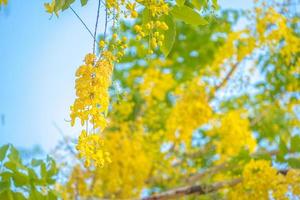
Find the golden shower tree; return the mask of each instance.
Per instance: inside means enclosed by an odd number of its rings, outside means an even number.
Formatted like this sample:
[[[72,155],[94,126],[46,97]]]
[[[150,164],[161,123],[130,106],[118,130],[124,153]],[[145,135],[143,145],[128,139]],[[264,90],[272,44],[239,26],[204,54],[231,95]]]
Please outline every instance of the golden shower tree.
[[[253,9],[248,12],[220,10],[216,0],[182,0],[172,1],[152,0],[122,1],[114,0],[98,1],[97,16],[94,32],[90,30],[72,7],[73,0],[54,0],[44,5],[48,13],[62,15],[61,11],[71,9],[81,21],[91,36],[93,45],[76,72],[75,90],[76,98],[71,108],[71,125],[78,123],[82,125],[82,130],[75,145],[66,139],[64,144],[68,151],[68,160],[58,160],[61,172],[67,171],[65,179],[55,185],[56,194],[51,190],[52,184],[47,186],[45,191],[36,191],[45,196],[49,194],[65,199],[179,199],[292,199],[300,196],[300,124],[299,120],[300,106],[300,57],[299,16],[289,10],[292,5],[287,3],[282,4],[275,1],[256,1]],[[98,20],[103,20],[105,24],[104,33],[97,34]],[[89,1],[81,0],[82,7]],[[12,187],[8,186],[6,191],[13,191]],[[37,165],[43,165],[41,160]]]

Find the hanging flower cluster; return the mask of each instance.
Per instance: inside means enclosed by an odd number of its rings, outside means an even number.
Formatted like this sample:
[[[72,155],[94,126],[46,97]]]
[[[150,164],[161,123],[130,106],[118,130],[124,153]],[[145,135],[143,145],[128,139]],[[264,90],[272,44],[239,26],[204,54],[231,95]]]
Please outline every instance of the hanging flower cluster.
[[[137,34],[136,40],[140,40],[145,37],[148,37],[148,53],[152,54],[154,49],[155,49],[162,46],[165,38],[164,33],[164,32],[168,30],[169,28],[166,22],[162,20],[163,16],[167,16],[169,12],[169,7],[167,3],[165,1],[161,0],[140,0],[136,1],[144,5],[145,7],[144,12],[143,10],[143,15],[148,17],[144,17],[145,20],[142,25],[137,25],[137,23],[134,27],[134,30]]]
[[[109,152],[108,152],[102,149],[104,149],[104,141],[96,134],[92,134],[88,135],[88,133],[84,130],[80,134],[76,148],[79,152],[79,157],[85,159],[85,167],[89,167],[90,166],[92,161],[94,162],[95,167],[103,167],[106,163],[110,163],[111,161],[110,157]]]
[[[202,125],[206,123],[211,119],[212,115],[212,110],[208,102],[207,93],[206,95],[205,88],[200,84],[199,79],[195,79],[187,83],[186,87],[179,87],[175,92],[178,98],[171,112],[167,121],[167,126],[168,136],[171,140],[178,141],[184,141],[187,145],[191,140],[193,132]]]
[[[76,81],[76,95],[77,97],[74,103],[71,107],[71,122],[73,126],[77,117],[81,120],[81,125],[90,122],[94,127],[92,128],[99,128],[104,129],[106,125],[105,113],[107,113],[109,101],[108,88],[111,82],[111,77],[113,66],[111,59],[113,59],[112,55],[108,52],[104,52],[105,58],[100,60],[96,62],[96,56],[93,54],[87,54],[85,58],[85,64],[79,67],[76,73],[77,78]]]
[[[215,142],[217,153],[219,154],[221,162],[233,156],[237,155],[242,149],[246,149],[250,152],[254,151],[256,147],[256,141],[251,132],[249,122],[243,115],[244,114],[242,110],[237,110],[235,111],[231,111],[222,117],[220,121],[220,125],[211,130],[209,134],[213,136],[217,136],[219,139]]]
[[[111,79],[113,71],[114,65],[124,53],[126,38],[118,39],[118,37],[115,33],[107,44],[103,39],[99,43],[101,53],[98,59],[95,54],[87,54],[84,60],[84,64],[80,66],[76,72],[76,98],[74,103],[71,107],[71,125],[73,126],[77,118],[81,121],[81,125],[91,125],[93,129],[92,135],[87,132],[90,130],[83,130],[80,136],[76,147],[79,152],[80,157],[85,157],[85,164],[88,168],[93,161],[96,166],[103,166],[105,162],[109,162],[109,154],[103,151],[103,142],[99,135],[94,133],[97,130],[103,131],[107,124],[106,116],[108,111],[109,103],[109,92],[108,90],[111,84]]]

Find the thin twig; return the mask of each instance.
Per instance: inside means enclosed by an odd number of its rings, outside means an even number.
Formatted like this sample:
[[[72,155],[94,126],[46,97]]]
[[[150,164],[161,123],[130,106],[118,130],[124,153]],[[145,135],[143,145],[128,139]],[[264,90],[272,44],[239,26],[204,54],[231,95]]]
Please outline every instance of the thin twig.
[[[70,7],[70,8],[72,11],[84,26],[94,40],[95,40],[95,39],[91,31],[87,26],[83,20],[81,18],[71,6]]]
[[[107,6],[105,9],[105,23],[104,36],[104,41],[106,38],[107,27],[108,19],[108,15]]]
[[[237,64],[234,64],[228,73],[225,77],[221,82],[220,84],[215,87],[215,91],[219,90],[219,89],[225,85],[232,75],[237,68],[239,64],[239,62],[235,63]]]
[[[97,14],[95,26],[94,34],[93,39],[94,37],[93,46],[93,52],[95,55],[95,47],[96,39],[97,31],[99,16],[100,10],[101,0],[99,0],[98,3]]]

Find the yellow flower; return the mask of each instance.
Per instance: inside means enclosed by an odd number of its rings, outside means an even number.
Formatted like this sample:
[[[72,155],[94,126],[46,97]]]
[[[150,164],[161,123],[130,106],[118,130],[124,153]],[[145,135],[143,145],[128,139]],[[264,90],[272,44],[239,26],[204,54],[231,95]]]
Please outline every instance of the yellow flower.
[[[249,121],[242,115],[244,114],[242,110],[235,111],[231,111],[227,113],[222,117],[220,121],[220,125],[212,129],[208,134],[217,135],[220,139],[215,142],[216,146],[217,152],[220,156],[220,160],[221,162],[231,157],[236,155],[243,149],[248,149],[252,153],[255,149],[256,145],[256,141],[251,132],[249,125]]]
[[[99,43],[99,46],[102,50],[105,46],[105,41],[103,40],[102,39]]]
[[[286,180],[290,180],[288,176],[286,177],[278,173],[276,169],[271,166],[269,161],[263,160],[251,160],[244,168],[242,176],[242,182],[236,186],[231,189],[228,194],[228,199],[232,200],[239,199],[243,200],[262,199],[270,199],[270,193],[276,199],[288,199],[286,196],[289,186],[289,182]],[[292,179],[291,184],[295,184],[294,174]],[[297,180],[299,181],[299,177]]]
[[[84,122],[93,124],[93,128],[100,128],[103,130],[106,126],[106,121],[105,116],[108,111],[109,102],[109,98],[108,89],[111,83],[111,79],[113,68],[113,63],[115,59],[111,52],[103,51],[102,54],[102,58],[95,63],[96,57],[94,54],[87,54],[85,58],[85,65],[80,66],[76,72],[77,79],[76,80],[76,98],[74,103],[71,107],[71,124],[74,125],[76,117],[80,119],[83,126]]]
[[[93,65],[96,59],[96,55],[94,54],[90,54],[92,53],[86,55],[84,60],[86,65]]]
[[[109,163],[111,162],[110,157],[108,152],[103,150],[104,144],[103,140],[101,139],[99,135],[95,134],[90,134],[89,136],[85,130],[83,130],[80,135],[78,141],[76,148],[79,152],[79,156],[85,159],[85,167],[89,167],[93,162],[96,167],[102,167],[106,164],[104,163]]]
[[[180,86],[176,91],[177,99],[176,103],[170,114],[166,124],[167,128],[168,134],[169,139],[176,141],[176,140],[183,141],[189,145],[192,138],[193,131],[209,121],[212,116],[212,111],[208,103],[208,99],[204,87],[200,83],[198,78],[196,78],[185,85]]]

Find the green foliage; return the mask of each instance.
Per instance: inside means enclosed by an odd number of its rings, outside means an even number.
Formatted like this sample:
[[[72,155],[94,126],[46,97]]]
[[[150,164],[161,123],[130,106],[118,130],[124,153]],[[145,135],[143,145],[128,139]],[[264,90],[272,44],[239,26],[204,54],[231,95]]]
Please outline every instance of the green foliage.
[[[81,0],[81,5],[84,6],[87,4],[88,0]]]
[[[173,20],[172,17],[168,16],[164,16],[162,19],[162,21],[163,21],[168,25],[169,29],[165,31],[164,30],[165,39],[161,48],[161,50],[166,57],[167,57],[171,50],[174,44],[176,35],[176,25]]]
[[[0,150],[0,162],[2,162],[6,155],[7,151],[9,147],[9,145],[5,145],[1,147]]]
[[[44,5],[47,12],[51,14],[54,13],[58,16],[58,13],[61,11],[63,11],[69,8],[70,8],[70,6],[76,1],[74,0],[55,0],[54,2],[54,0],[50,3],[45,3]],[[88,0],[80,0],[82,6],[85,6],[87,4]]]
[[[184,5],[185,1],[186,0],[176,0],[176,4],[180,6]]]
[[[173,17],[186,23],[192,25],[204,25],[208,24],[208,23],[201,15],[191,8],[187,6],[183,5],[181,6],[174,6],[174,7],[171,11],[171,13]]]
[[[211,7],[215,9],[218,9],[219,8],[217,0],[191,0],[191,4],[198,10],[203,9],[205,10],[210,8]]]
[[[298,135],[296,135],[292,137],[291,142],[291,152],[296,152],[300,151],[300,136]]]
[[[41,199],[50,200],[59,198],[57,194],[53,188],[58,170],[54,160],[48,156],[45,161],[33,159],[31,164],[25,165],[22,160],[17,149],[8,143],[0,148],[0,158],[1,163],[0,168],[0,199],[14,199],[18,200],[29,199]]]
[[[289,165],[293,168],[299,169],[300,167],[300,159],[298,158],[291,158],[287,159]]]

